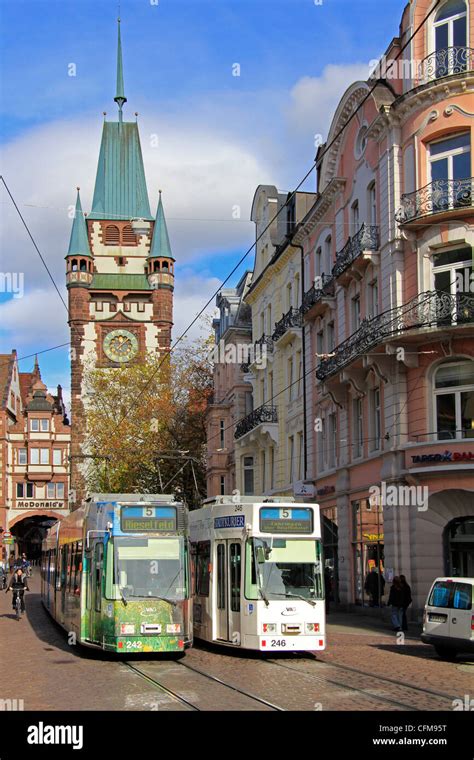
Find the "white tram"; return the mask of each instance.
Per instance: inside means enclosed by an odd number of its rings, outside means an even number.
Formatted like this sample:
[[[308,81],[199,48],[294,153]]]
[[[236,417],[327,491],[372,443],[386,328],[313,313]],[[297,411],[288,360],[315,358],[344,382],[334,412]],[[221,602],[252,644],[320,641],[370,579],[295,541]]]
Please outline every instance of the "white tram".
[[[317,504],[297,503],[290,498],[218,496],[205,500],[203,508],[189,512],[194,598],[194,634],[197,638],[230,646],[263,651],[308,650],[321,650],[325,648],[325,611],[323,563],[319,508]]]

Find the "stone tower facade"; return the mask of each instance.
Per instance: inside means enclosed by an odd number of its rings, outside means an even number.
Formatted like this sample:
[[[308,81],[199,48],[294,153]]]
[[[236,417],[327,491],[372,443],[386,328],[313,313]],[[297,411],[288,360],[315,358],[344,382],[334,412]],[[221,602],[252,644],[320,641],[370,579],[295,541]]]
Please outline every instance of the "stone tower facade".
[[[160,192],[156,216],[151,216],[137,122],[123,122],[122,109],[126,99],[124,95],[120,25],[118,39],[117,86],[118,121],[104,121],[92,207],[88,216],[83,212],[78,188],[75,213],[66,261],[66,280],[69,296],[69,319],[71,342],[71,402],[72,424],[71,457],[71,489],[70,500],[72,508],[80,506],[85,493],[84,456],[86,452],[85,373],[88,368],[116,368],[137,360],[148,352],[161,355],[170,349],[173,311],[174,265]]]

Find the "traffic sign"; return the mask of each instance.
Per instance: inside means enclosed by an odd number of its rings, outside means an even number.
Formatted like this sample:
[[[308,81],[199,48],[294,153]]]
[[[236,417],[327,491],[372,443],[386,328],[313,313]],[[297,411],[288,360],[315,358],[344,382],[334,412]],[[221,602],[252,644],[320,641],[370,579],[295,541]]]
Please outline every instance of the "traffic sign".
[[[11,532],[7,531],[4,531],[3,533],[3,537],[6,538],[10,538],[11,536]]]

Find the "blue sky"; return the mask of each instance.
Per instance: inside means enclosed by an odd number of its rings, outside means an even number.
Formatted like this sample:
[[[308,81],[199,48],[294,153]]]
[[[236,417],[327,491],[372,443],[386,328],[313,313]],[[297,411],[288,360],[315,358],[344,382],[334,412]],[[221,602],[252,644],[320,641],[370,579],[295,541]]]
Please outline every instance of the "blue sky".
[[[173,250],[177,259],[177,312],[175,338],[253,241],[254,229],[248,218],[255,186],[270,182],[285,190],[295,187],[314,159],[314,134],[326,132],[334,109],[345,88],[356,78],[367,78],[369,61],[381,55],[397,32],[404,2],[395,0],[379,0],[306,0],[158,0],[121,0],[127,120],[138,110],[151,206],[156,208],[157,188],[161,185]],[[80,184],[84,209],[89,210],[98,155],[103,110],[115,120],[114,89],[115,85],[117,1],[113,0],[0,0],[1,49],[0,54],[2,171],[61,289],[64,285],[64,260],[70,229],[68,207],[74,200],[74,187]],[[22,300],[0,292],[0,352],[16,347],[20,356],[64,342],[68,338],[65,311],[2,188],[2,272],[24,271],[25,291]],[[68,383],[67,351],[61,349],[44,354],[39,361],[47,384]],[[233,221],[230,210],[236,204],[242,208],[241,218]],[[158,150],[152,151],[150,136],[159,135]],[[232,64],[240,64],[240,77],[232,76]],[[76,76],[68,76],[68,66],[75,63]],[[29,358],[20,368],[29,369],[32,362]],[[251,255],[242,268],[252,267]],[[314,188],[313,177],[306,187]]]

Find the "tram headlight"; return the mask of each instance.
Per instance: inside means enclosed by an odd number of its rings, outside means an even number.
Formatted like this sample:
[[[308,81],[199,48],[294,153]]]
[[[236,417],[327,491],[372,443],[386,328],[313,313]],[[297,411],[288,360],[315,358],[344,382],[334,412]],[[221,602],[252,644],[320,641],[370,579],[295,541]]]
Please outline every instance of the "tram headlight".
[[[310,633],[315,633],[319,632],[320,628],[320,627],[319,623],[306,623],[305,626],[305,632],[309,634]]]
[[[262,630],[264,634],[269,634],[278,632],[277,631],[277,624],[273,623],[263,623],[262,626]]]

